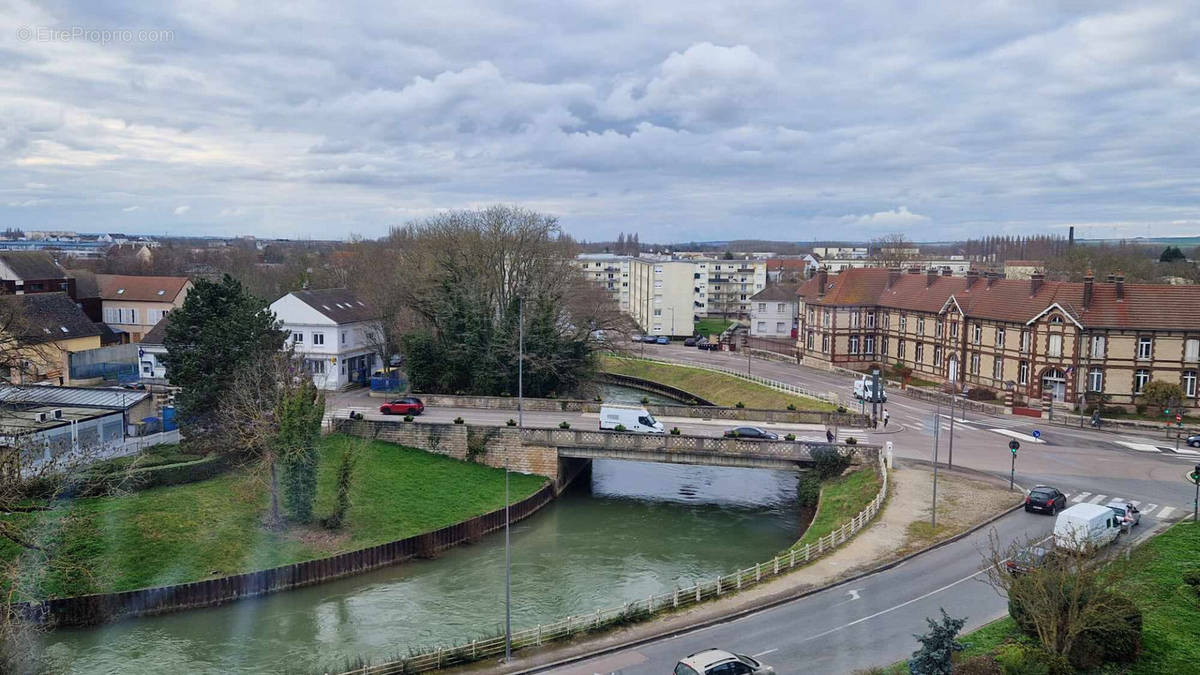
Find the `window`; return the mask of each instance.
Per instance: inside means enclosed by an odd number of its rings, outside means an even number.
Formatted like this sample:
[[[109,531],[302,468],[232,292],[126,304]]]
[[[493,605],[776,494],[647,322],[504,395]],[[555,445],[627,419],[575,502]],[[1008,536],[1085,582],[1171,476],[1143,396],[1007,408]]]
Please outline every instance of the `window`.
[[[766,321],[757,321],[757,332],[761,334],[766,332]]]
[[[653,316],[658,317],[662,315],[662,310],[661,308],[657,308],[653,310]]]
[[[324,334],[320,332],[314,332],[312,335],[312,344],[316,346],[320,345],[324,345]]]
[[[1093,367],[1089,370],[1088,377],[1088,390],[1091,392],[1103,392],[1103,370],[1099,367]]]
[[[141,371],[143,375],[149,376],[153,376],[153,368],[154,364],[153,361],[141,361]]]
[[[775,331],[778,335],[785,332],[785,322],[780,321],[776,323]]]
[[[811,307],[807,309],[807,323],[811,325],[815,323],[815,310]]]
[[[822,309],[822,324],[825,328],[830,326],[830,319],[831,311],[828,309]]]
[[[860,313],[856,310],[851,310],[850,315],[850,322],[849,324],[851,328],[857,328],[860,324]]]
[[[1062,357],[1062,334],[1055,334],[1048,336],[1048,355],[1052,357]]]
[[[305,362],[305,367],[311,374],[325,374],[326,370],[326,363],[324,359],[307,359]]]
[[[941,365],[942,359],[942,350],[941,346],[935,346],[933,353],[933,364],[935,367]]]
[[[901,361],[905,359],[905,340],[899,339],[897,345],[897,358]]]
[[[1020,351],[1027,354],[1030,350],[1030,331],[1022,329],[1020,335]]]
[[[1193,370],[1188,370],[1183,372],[1182,380],[1185,397],[1192,398],[1196,397],[1197,387],[1197,372]]]
[[[1191,362],[1200,361],[1200,339],[1187,339],[1185,342],[1185,360]]]
[[[887,357],[889,352],[889,342],[887,337],[882,337],[880,341],[880,353],[882,357]]]
[[[977,353],[972,353],[971,358],[970,365],[971,373],[978,375],[980,371],[980,355]]]
[[[915,362],[919,364],[923,362],[924,348],[923,343],[917,342],[915,349]]]
[[[848,350],[850,354],[857,354],[859,351],[859,336],[855,335],[851,335],[849,339],[849,350]]]
[[[777,307],[776,311],[777,313],[781,313],[785,312],[785,303],[777,303]]]
[[[902,332],[906,331],[907,327],[907,318],[905,314],[901,313],[898,319],[898,326],[900,331]]]
[[[995,335],[996,335],[995,344],[997,348],[1003,348],[1005,340],[1005,329],[1002,327],[997,327]]]
[[[882,328],[886,329],[890,328],[890,312],[882,312]]]
[[[761,302],[759,303],[758,304],[758,311],[761,312],[765,312],[766,310],[766,303]]]
[[[916,333],[919,335],[924,335],[925,329],[925,322],[924,318],[918,318],[917,322]]]
[[[941,338],[943,336],[944,328],[944,321],[941,319],[937,319],[935,327],[935,337]],[[937,361],[936,351],[935,354],[935,365]]]
[[[1135,371],[1134,382],[1134,394],[1141,394],[1150,378],[1150,371],[1147,369],[1138,369]]]
[[[1150,359],[1152,355],[1153,338],[1149,337],[1138,337],[1137,358],[1140,359]]]
[[[874,328],[876,323],[876,317],[875,312],[869,310],[866,314],[866,327],[870,328]]]
[[[301,332],[292,332],[292,340],[293,344],[304,344],[304,334]]]
[[[959,327],[959,321],[952,321],[950,325],[950,331],[951,337],[956,338],[958,337]]]
[[[1053,325],[1061,325],[1063,322],[1062,316],[1056,314],[1049,317],[1049,323]]]
[[[1019,362],[1018,379],[1019,384],[1024,385],[1028,384],[1029,368],[1029,363],[1023,360]]]
[[[814,346],[814,334],[811,330],[807,332],[806,341],[806,347],[809,351],[813,350]]]
[[[870,355],[874,353],[874,336],[869,335],[864,337],[863,343],[864,347],[863,352],[865,354]]]
[[[982,334],[982,325],[979,323],[975,323],[973,326],[973,335],[972,337],[974,344],[981,344]]]
[[[1091,358],[1104,358],[1106,350],[1106,340],[1104,335],[1093,335],[1091,341]]]
[[[822,334],[822,353],[829,353],[829,334]]]
[[[993,358],[993,370],[992,377],[996,380],[1001,380],[1003,377],[1003,370],[1004,360],[999,357]]]

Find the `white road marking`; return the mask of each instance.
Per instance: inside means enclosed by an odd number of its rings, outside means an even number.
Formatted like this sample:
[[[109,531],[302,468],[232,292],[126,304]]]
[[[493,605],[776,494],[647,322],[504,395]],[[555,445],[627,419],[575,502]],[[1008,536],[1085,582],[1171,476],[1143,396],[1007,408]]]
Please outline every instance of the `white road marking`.
[[[1087,492],[1080,492],[1071,498],[1071,503],[1077,503],[1090,496],[1093,493]]]
[[[1165,519],[1169,517],[1176,509],[1173,507],[1167,506],[1163,506],[1159,512],[1158,517],[1160,519]]]
[[[1131,449],[1143,452],[1153,452],[1157,453],[1162,451],[1157,446],[1149,444],[1124,441],[1116,441],[1117,444],[1125,447]]]
[[[1180,447],[1179,449],[1173,451],[1181,454],[1194,455],[1200,455],[1200,451],[1190,449],[1184,447]]]
[[[995,428],[991,428],[990,431],[1017,439],[1024,442],[1039,444],[1046,443],[1042,440],[1029,435],[1005,429]]]
[[[1102,502],[1108,495],[1097,495],[1088,500],[1088,503],[1095,504]]]
[[[1158,506],[1157,504],[1149,503],[1145,509],[1139,509],[1143,514],[1147,514],[1154,510]],[[1161,513],[1160,516],[1161,518]]]
[[[775,648],[750,655],[754,658],[758,658],[778,651],[779,649]]]
[[[1132,505],[1136,508],[1139,508],[1142,502],[1134,500],[1130,500],[1128,503]]]

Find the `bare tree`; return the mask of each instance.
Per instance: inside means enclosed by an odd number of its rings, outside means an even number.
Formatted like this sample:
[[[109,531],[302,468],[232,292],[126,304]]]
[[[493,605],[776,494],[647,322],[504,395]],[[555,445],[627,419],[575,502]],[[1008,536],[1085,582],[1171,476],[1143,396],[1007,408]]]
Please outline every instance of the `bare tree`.
[[[889,268],[896,267],[903,267],[907,262],[916,258],[915,248],[903,233],[895,232],[872,240],[871,245],[872,257],[880,266]]]

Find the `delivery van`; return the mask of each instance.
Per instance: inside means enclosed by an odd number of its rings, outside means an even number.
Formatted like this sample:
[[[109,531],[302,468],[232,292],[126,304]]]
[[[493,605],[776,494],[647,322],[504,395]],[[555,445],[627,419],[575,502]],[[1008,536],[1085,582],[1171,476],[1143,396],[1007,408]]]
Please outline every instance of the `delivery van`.
[[[886,394],[883,390],[882,379],[880,381],[880,390],[877,398],[873,391],[872,380],[866,376],[854,382],[854,397],[859,400],[864,400],[868,402],[874,402],[885,403],[887,400]]]
[[[1113,510],[1104,505],[1085,503],[1079,503],[1059,512],[1054,527],[1054,541],[1057,548],[1081,553],[1085,553],[1109,544],[1116,539],[1121,531],[1121,520]]]
[[[644,407],[606,405],[601,405],[599,428],[603,430],[616,430],[618,425],[622,426],[624,431],[636,433],[661,434],[665,433],[665,426],[660,422],[656,421]]]

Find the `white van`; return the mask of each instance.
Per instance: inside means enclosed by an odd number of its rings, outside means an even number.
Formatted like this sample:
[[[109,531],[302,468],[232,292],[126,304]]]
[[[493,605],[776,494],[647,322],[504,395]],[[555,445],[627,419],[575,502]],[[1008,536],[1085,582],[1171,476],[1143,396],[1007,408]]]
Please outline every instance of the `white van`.
[[[880,380],[881,384],[878,401],[875,400],[875,396],[873,392],[872,380],[867,376],[855,381],[853,390],[855,399],[864,400],[868,402],[875,402],[886,403],[887,399],[886,392],[883,391],[882,380]]]
[[[1054,541],[1057,548],[1084,553],[1105,546],[1117,538],[1121,530],[1121,520],[1112,509],[1099,504],[1079,503],[1058,513],[1054,528]]]
[[[665,434],[665,426],[660,422],[656,421],[645,408],[610,405],[601,405],[599,428],[603,430],[615,430],[618,425],[623,426],[625,432],[656,434]]]

